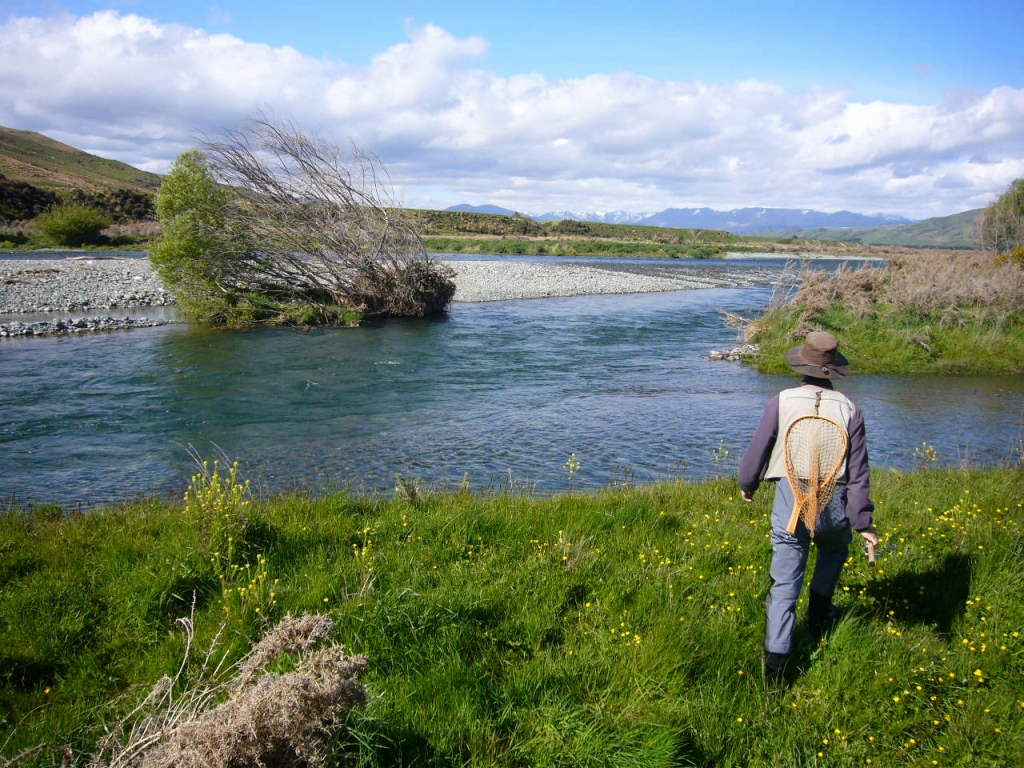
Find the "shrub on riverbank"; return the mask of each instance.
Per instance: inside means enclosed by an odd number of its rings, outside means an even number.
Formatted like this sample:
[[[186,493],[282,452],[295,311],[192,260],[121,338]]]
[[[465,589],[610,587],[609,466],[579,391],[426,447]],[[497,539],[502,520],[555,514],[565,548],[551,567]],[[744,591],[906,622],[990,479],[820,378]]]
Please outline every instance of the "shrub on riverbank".
[[[858,269],[841,269],[831,272],[810,268],[802,272],[795,290],[772,303],[763,315],[751,321],[742,321],[745,341],[760,345],[760,354],[754,361],[761,371],[777,373],[790,371],[784,360],[785,350],[801,341],[809,330],[821,329],[833,332],[856,373],[947,373],[1012,374],[1024,372],[1024,266],[981,253],[926,252],[917,254],[893,255],[885,267],[864,266]]]
[[[48,245],[60,247],[77,247],[98,244],[102,230],[109,226],[111,222],[104,213],[95,208],[80,203],[72,203],[55,207],[36,217],[34,224]]]
[[[163,234],[150,250],[150,259],[181,308],[192,319],[227,325],[288,322],[301,317],[303,324],[332,325],[356,313],[365,317],[421,317],[442,314],[456,292],[452,271],[429,256],[419,236],[390,200],[386,172],[378,159],[354,146],[347,153],[290,125],[255,119],[245,126],[178,158],[163,181],[155,203]]]
[[[236,607],[258,605],[272,623],[288,613],[329,612],[344,646],[368,657],[368,705],[350,714],[344,749],[358,752],[360,765],[772,765],[824,761],[831,765],[1017,764],[1024,751],[1024,604],[1020,601],[1024,479],[1018,468],[963,471],[928,469],[908,475],[876,470],[874,488],[883,553],[875,570],[855,551],[845,571],[838,599],[845,616],[833,635],[817,647],[800,630],[796,660],[802,672],[790,691],[768,692],[760,680],[760,653],[770,545],[767,539],[770,493],[762,492],[753,506],[742,502],[732,480],[665,484],[539,499],[518,495],[425,492],[406,480],[392,501],[342,493],[314,498],[300,493],[252,503],[244,509],[233,561],[244,576],[227,595],[213,570],[210,532],[173,504],[149,501],[77,515],[11,511],[0,519],[0,694],[4,755],[41,743],[70,744],[79,755],[92,749],[106,723],[117,721],[157,679],[178,669],[185,641],[174,625],[195,600],[196,645],[206,647],[226,620],[224,640],[242,655],[263,624]]]

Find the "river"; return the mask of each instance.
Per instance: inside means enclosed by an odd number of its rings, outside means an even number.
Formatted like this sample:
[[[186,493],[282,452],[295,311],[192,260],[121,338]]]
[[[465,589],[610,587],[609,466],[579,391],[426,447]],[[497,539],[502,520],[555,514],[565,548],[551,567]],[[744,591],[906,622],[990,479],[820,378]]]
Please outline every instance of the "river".
[[[764,286],[453,305],[445,319],[385,321],[354,329],[224,331],[181,324],[122,332],[4,340],[0,345],[0,506],[51,504],[83,508],[151,494],[179,498],[195,470],[192,455],[235,459],[261,493],[297,488],[391,491],[397,473],[428,486],[549,493],[568,489],[567,459],[574,452],[581,465],[572,482],[577,489],[732,473],[767,399],[796,377],[761,375],[740,364],[708,359],[708,350],[735,345],[734,331],[723,326],[720,309],[751,315],[767,304],[773,288]],[[864,409],[873,466],[912,470],[924,443],[935,448],[939,464],[992,464],[1019,460],[1024,436],[1024,382],[1021,377],[946,377],[850,376],[838,385]]]

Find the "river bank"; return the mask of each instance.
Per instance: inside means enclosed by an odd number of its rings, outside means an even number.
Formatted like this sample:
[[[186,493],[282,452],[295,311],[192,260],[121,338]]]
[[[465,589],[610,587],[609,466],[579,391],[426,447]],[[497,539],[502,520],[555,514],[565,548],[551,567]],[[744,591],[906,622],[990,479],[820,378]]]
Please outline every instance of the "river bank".
[[[785,352],[811,330],[826,330],[836,334],[842,348],[855,352],[857,373],[933,375],[965,374],[986,375],[1019,375],[1024,369],[1024,272],[1018,264],[978,252],[952,253],[923,252],[893,256],[884,265],[828,272],[805,269],[799,278],[799,287],[752,319],[738,318],[745,341],[758,345],[762,353],[755,362],[760,371],[770,373],[788,373]]]

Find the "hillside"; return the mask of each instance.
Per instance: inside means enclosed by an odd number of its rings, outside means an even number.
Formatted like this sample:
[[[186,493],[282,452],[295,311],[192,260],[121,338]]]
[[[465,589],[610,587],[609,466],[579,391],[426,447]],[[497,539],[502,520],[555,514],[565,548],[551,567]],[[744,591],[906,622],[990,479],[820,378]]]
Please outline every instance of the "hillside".
[[[725,231],[614,224],[569,220],[539,222],[517,214],[507,215],[461,210],[444,211],[408,209],[406,213],[420,232],[429,250],[439,252],[546,255],[561,256],[648,256],[706,258],[720,254],[726,250],[745,250],[749,244],[741,237]]]
[[[895,245],[911,247],[969,249],[975,247],[974,232],[982,209],[977,209],[949,216],[932,218],[910,224],[885,227],[837,227],[799,228],[795,227],[752,233],[776,237],[785,236],[861,243],[867,245]]]
[[[143,171],[121,162],[98,157],[34,132],[13,129],[0,126],[0,173],[8,178],[52,191],[79,189],[91,192],[119,189],[129,189],[140,192],[154,193],[159,187],[162,179],[159,175]]]
[[[827,240],[872,245],[962,249],[974,247],[974,231],[981,209],[943,217],[938,217],[916,222],[892,215],[866,215],[843,211],[831,213],[809,210],[765,208],[749,208],[726,211],[718,211],[708,208],[689,208],[685,209],[667,209],[657,214],[635,214],[623,211],[578,213],[566,211],[527,216],[527,220],[540,224],[562,221],[584,222],[591,226],[611,223],[624,224],[637,229],[664,228],[679,231],[718,231],[738,235],[772,239],[800,238],[806,240]],[[524,218],[521,214],[492,205],[474,206],[464,204],[447,208],[444,213],[492,214]]]

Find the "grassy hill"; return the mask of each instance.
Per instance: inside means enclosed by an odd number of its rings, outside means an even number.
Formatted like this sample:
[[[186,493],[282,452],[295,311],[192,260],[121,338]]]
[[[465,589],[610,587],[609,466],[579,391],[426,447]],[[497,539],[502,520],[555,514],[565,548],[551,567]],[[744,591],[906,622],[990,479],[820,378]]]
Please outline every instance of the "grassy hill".
[[[161,179],[159,175],[140,170],[124,163],[95,156],[37,133],[0,126],[0,173],[8,178],[53,191],[75,189],[98,191],[128,188],[136,191],[153,193],[160,187]]]
[[[868,245],[891,245],[924,248],[941,248],[968,249],[976,247],[974,236],[977,221],[983,209],[977,209],[945,217],[935,217],[911,224],[889,227],[867,228],[825,228],[772,230],[771,234],[778,237],[791,236],[808,239],[856,242]]]

